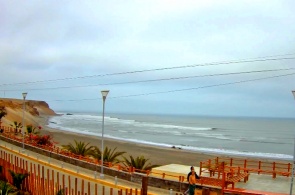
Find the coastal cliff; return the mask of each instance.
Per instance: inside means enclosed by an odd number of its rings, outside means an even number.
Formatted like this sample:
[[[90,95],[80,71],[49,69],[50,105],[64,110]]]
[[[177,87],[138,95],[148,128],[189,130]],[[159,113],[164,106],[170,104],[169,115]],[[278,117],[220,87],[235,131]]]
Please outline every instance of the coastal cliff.
[[[26,100],[25,103],[25,111],[24,115],[25,123],[26,124],[38,125],[38,119],[42,117],[44,115],[48,116],[52,115],[56,115],[56,114],[49,106],[45,101],[30,100]],[[2,125],[10,126],[8,125],[12,124],[14,121],[21,122],[22,124],[23,114],[23,100],[19,99],[1,98],[0,99],[0,106],[4,106],[7,112],[7,115],[1,119]]]

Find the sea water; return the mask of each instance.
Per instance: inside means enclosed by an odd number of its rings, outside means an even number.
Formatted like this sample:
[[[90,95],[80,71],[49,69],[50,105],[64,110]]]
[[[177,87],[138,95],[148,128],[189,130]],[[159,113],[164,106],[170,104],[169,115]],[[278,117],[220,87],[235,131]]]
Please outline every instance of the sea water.
[[[123,114],[106,114],[104,125],[104,136],[109,138],[165,147],[174,147],[178,149],[188,150],[206,153],[219,153],[225,155],[231,155],[269,158],[274,159],[291,160],[293,157],[295,129],[295,119],[279,118],[258,118],[236,117],[220,117],[161,115]],[[48,126],[63,131],[75,132],[100,137],[102,133],[102,117],[100,114],[86,113],[61,113],[61,115],[52,117],[49,120]]]

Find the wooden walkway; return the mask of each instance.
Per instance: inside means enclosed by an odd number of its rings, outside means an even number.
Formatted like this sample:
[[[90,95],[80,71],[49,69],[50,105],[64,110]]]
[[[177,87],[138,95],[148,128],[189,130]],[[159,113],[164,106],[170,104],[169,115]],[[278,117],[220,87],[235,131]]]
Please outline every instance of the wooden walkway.
[[[209,172],[211,176],[215,176],[213,175],[218,174],[218,178],[219,176],[221,171],[236,173],[244,172],[251,173],[263,174],[267,174],[272,176],[272,178],[277,178],[275,177],[280,176],[291,177],[292,165],[291,163],[273,162],[263,161],[244,159],[239,158],[235,158],[215,157],[217,158],[207,160],[207,161],[200,162],[200,166],[199,175],[202,175],[203,172]],[[221,170],[221,163],[223,162],[225,166]]]

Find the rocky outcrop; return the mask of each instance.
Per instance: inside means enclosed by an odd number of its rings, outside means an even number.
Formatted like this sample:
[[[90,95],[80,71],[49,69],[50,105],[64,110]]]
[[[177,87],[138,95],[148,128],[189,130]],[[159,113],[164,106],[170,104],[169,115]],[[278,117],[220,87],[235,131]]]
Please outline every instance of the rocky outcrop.
[[[2,118],[2,122],[3,126],[4,124],[8,125],[13,123],[13,121],[22,122],[23,116],[24,113],[24,119],[26,124],[32,124],[34,125],[38,123],[38,117],[40,117],[43,115],[49,116],[52,115],[56,115],[56,114],[49,106],[45,101],[30,100],[26,100],[25,103],[25,111],[23,114],[23,100],[17,99],[0,98],[0,106],[4,106],[7,111],[7,115],[6,116]]]

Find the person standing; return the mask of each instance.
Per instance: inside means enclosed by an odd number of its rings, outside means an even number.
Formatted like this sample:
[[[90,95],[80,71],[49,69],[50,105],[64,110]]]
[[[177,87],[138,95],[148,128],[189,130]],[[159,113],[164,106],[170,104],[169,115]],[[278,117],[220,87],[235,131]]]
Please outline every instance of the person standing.
[[[189,187],[184,193],[184,195],[188,195],[187,194],[189,191],[189,195],[194,195],[194,193],[196,186],[196,179],[200,179],[200,178],[196,173],[193,166],[191,166],[190,170],[192,170],[188,173],[187,178],[188,183],[189,181]],[[193,174],[192,181],[190,181],[190,179]],[[193,188],[192,190],[192,194],[191,191],[191,190],[189,189]],[[192,184],[192,188],[191,186]]]

